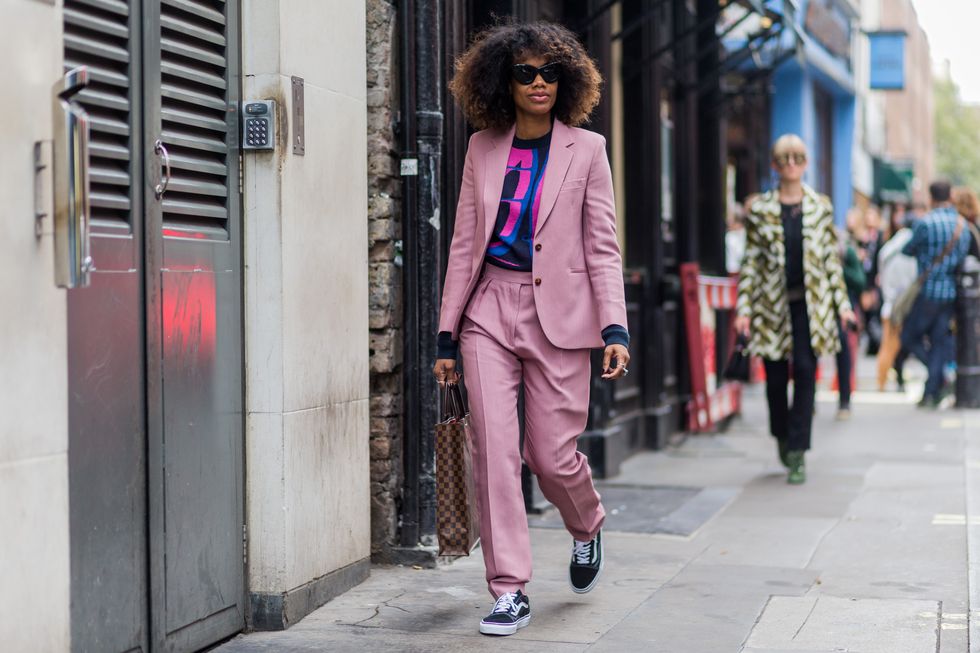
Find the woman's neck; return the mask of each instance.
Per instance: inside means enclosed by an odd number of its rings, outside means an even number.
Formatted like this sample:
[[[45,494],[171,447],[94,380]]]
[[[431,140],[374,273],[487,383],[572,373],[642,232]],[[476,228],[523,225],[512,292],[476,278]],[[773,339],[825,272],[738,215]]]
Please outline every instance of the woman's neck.
[[[550,131],[552,126],[550,114],[536,115],[526,113],[518,112],[516,119],[516,136],[521,139],[526,140],[530,140],[542,137]]]
[[[803,197],[803,187],[801,181],[780,181],[779,186],[779,194],[780,202],[784,204],[795,204],[801,202]]]

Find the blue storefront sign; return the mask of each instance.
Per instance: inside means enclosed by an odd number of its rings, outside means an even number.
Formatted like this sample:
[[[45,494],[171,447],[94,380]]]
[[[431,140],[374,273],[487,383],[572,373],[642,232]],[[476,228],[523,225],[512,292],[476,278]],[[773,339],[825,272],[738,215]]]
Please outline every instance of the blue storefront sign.
[[[868,34],[870,46],[870,88],[874,90],[903,90],[904,86],[906,33],[902,32],[877,32]]]

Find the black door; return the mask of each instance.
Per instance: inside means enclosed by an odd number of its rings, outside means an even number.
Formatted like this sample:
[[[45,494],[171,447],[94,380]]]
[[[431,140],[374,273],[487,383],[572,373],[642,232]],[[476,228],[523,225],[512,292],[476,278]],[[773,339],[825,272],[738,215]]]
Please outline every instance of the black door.
[[[69,450],[73,648],[78,651],[195,650],[244,628],[242,409],[242,336],[239,174],[237,137],[238,71],[238,3],[213,0],[65,0],[65,66],[88,65],[93,83],[79,98],[91,117],[92,253],[96,268],[90,288],[69,290]]]

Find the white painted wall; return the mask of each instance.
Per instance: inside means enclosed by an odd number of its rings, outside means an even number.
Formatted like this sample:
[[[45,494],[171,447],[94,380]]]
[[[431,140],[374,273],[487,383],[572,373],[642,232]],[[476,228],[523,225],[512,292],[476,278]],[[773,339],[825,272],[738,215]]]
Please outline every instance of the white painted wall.
[[[247,439],[246,443],[249,592],[287,592],[370,555],[368,424],[369,418],[365,4],[346,0],[267,0],[243,3],[243,82],[245,99],[276,99],[280,108],[280,140],[276,151],[244,154]],[[291,75],[305,78],[305,156],[292,155],[290,117]]]
[[[60,653],[69,649],[69,579],[67,437],[67,348],[65,291],[54,288],[53,251],[50,221],[45,222],[42,238],[34,237],[33,142],[51,139],[51,87],[61,74],[61,10],[41,0],[3,0],[0,4],[0,72],[0,197],[4,203],[0,215],[0,394],[0,600],[0,650]]]

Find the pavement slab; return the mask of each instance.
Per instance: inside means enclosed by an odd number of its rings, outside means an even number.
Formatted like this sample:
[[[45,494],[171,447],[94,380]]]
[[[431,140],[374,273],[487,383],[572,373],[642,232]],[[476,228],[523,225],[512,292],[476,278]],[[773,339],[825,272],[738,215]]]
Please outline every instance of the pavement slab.
[[[745,652],[765,650],[800,651],[831,653],[841,651],[868,653],[936,653],[938,642],[941,605],[937,602],[905,599],[868,599],[846,598],[824,595],[803,597],[772,597],[745,645]]]
[[[690,564],[664,587],[640,605],[597,642],[589,651],[604,652],[644,651],[698,653],[737,652],[749,634],[756,619],[772,595],[803,596],[815,581],[817,573],[802,569],[734,565]]]

